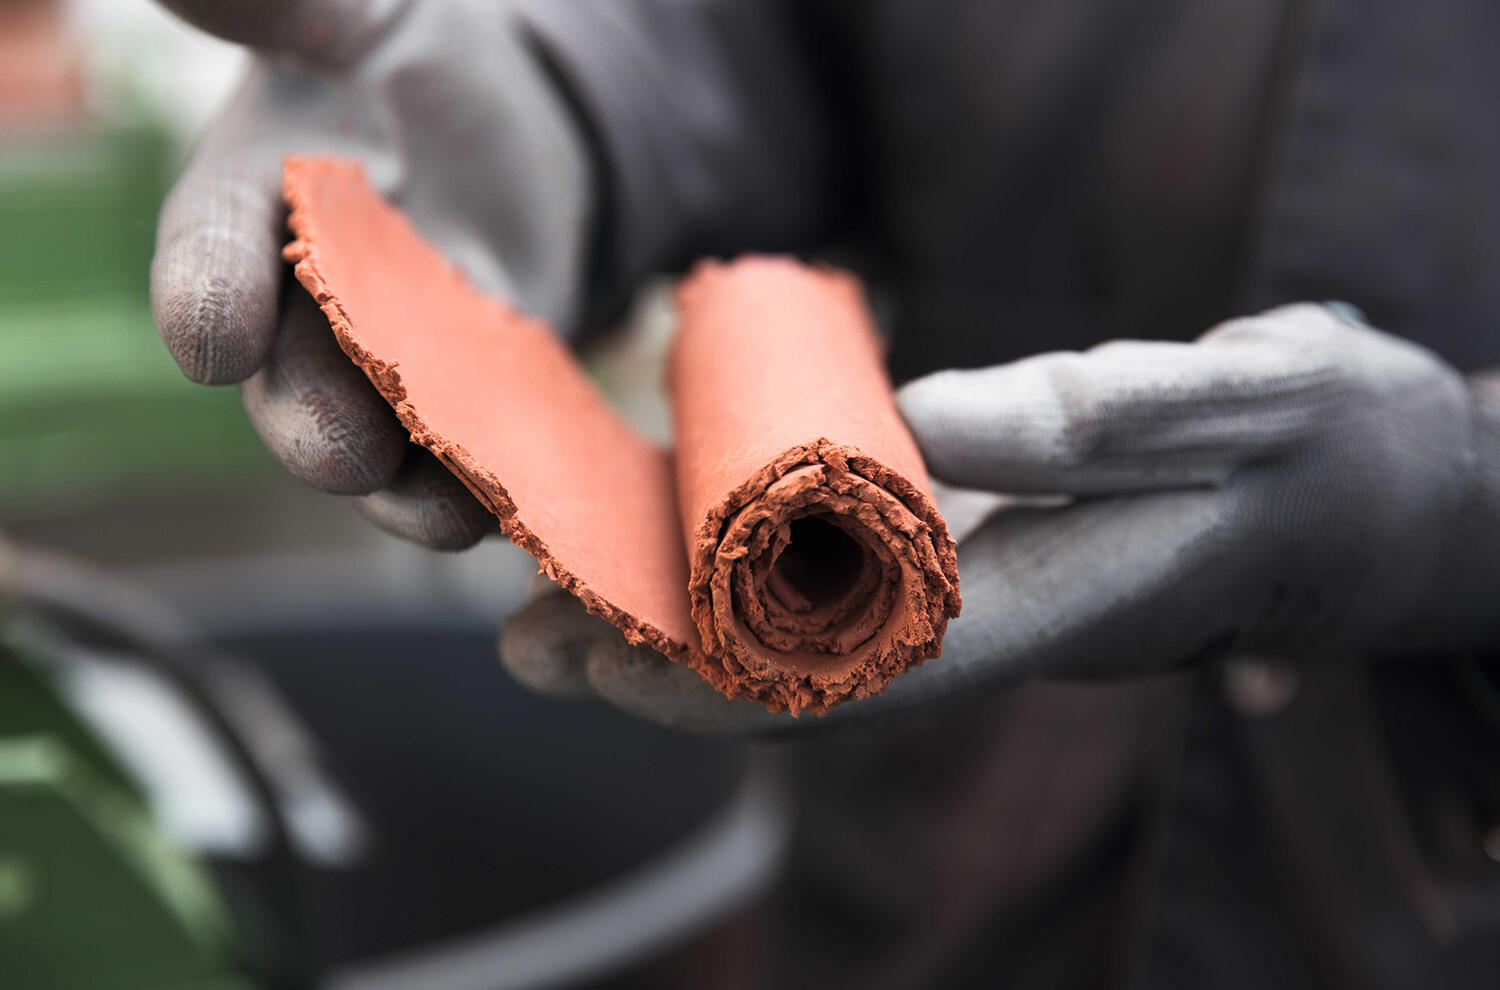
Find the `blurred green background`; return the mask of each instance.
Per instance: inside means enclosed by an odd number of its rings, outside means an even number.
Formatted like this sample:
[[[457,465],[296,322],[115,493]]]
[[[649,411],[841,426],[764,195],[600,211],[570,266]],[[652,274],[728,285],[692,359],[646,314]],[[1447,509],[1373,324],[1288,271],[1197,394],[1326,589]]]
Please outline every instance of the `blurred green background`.
[[[135,124],[90,122],[51,133],[13,134],[0,145],[0,300],[0,510],[7,515],[29,515],[162,491],[220,489],[241,484],[270,467],[242,413],[235,390],[197,388],[183,378],[157,339],[150,314],[146,275],[153,247],[155,218],[172,162],[168,134],[158,122],[148,117]]]
[[[160,202],[195,141],[240,74],[246,54],[180,24],[150,0],[0,0],[0,990],[304,990],[343,967],[525,919],[614,881],[694,835],[739,784],[744,753],[733,745],[693,742],[599,706],[544,700],[510,682],[495,659],[494,633],[537,569],[532,558],[497,538],[463,554],[437,554],[382,534],[341,499],[296,483],[261,448],[234,387],[208,388],[186,381],[159,340],[150,313],[148,275]],[[638,323],[654,330],[598,348],[589,365],[628,415],[659,436],[667,419],[656,387],[669,321],[664,305]],[[731,830],[722,841],[729,868],[705,859],[703,889],[743,871],[744,846]],[[596,984],[617,989],[672,985],[628,969]],[[621,922],[660,952],[651,924],[676,925],[667,909],[660,921],[634,916]],[[756,825],[761,857],[774,857],[775,831]],[[551,968],[576,965],[577,948],[561,942]],[[713,925],[716,915],[693,907],[694,926]]]
[[[216,100],[228,78],[209,83],[187,71],[174,80],[162,73],[163,61],[191,36],[145,5],[131,13],[131,3],[58,5],[6,0],[0,7],[11,73],[32,67],[31,79],[0,79],[0,466],[0,517],[29,517],[163,491],[226,489],[268,472],[270,463],[241,415],[235,391],[195,388],[179,374],[156,338],[150,314],[146,277],[153,247],[156,212],[196,120],[184,120],[176,94],[195,89],[198,102]]]

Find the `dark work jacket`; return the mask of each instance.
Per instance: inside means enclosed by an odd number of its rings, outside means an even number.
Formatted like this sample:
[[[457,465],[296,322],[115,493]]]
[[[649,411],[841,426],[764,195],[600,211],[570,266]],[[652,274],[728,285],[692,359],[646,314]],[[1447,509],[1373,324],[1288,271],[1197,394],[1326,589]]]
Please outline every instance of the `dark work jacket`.
[[[1343,299],[1362,308],[1373,325],[1423,343],[1466,372],[1500,367],[1500,5],[1491,0],[920,0],[611,0],[539,5],[536,46],[574,102],[602,164],[596,290],[604,310],[646,271],[677,266],[699,254],[776,249],[822,251],[861,268],[892,336],[896,378],[1129,337],[1191,339],[1219,320],[1289,301]],[[1121,685],[1032,684],[985,700],[935,726],[806,742],[779,751],[800,791],[801,826],[793,862],[774,908],[735,937],[742,952],[720,983],[773,986],[1500,987],[1500,864],[1500,813],[1500,707],[1485,656],[1407,658],[1386,664],[1236,665]]]

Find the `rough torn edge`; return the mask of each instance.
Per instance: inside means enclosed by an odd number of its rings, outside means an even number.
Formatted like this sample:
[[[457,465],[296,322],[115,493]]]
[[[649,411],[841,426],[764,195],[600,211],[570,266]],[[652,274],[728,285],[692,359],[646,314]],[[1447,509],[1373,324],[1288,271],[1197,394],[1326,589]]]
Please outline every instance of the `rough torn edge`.
[[[282,192],[289,209],[287,223],[294,239],[283,249],[283,259],[293,264],[297,280],[313,297],[328,320],[340,348],[359,367],[394,411],[413,442],[433,453],[498,520],[501,533],[535,559],[542,574],[581,601],[587,611],[617,627],[630,644],[650,646],[670,660],[691,667],[723,695],[761,702],[770,711],[810,712],[821,717],[839,703],[880,692],[898,675],[940,654],[947,620],[957,615],[961,606],[956,565],[956,548],[943,519],[930,499],[907,479],[888,469],[890,480],[900,479],[894,496],[907,503],[930,528],[948,587],[930,650],[913,651],[896,670],[878,669],[834,697],[821,691],[807,704],[796,690],[802,681],[725,685],[722,659],[668,636],[664,631],[611,603],[554,557],[546,543],[520,519],[518,509],[498,477],[482,468],[462,444],[440,437],[420,418],[401,381],[397,362],[388,362],[367,351],[355,338],[352,321],[320,270],[316,245],[307,235],[307,205],[293,173],[298,169],[349,171],[369,186],[361,165],[317,156],[286,156],[283,166]],[[450,274],[496,312],[499,323],[521,323],[546,329],[544,323],[506,305],[473,285],[462,270],[439,255]],[[801,446],[786,453],[725,496],[721,506],[781,474],[776,470],[787,458],[804,456]],[[425,246],[429,244],[407,216],[376,193],[377,208],[388,211],[394,221]],[[713,513],[700,525],[699,533],[721,526],[724,520]],[[851,449],[823,439],[806,444],[824,454],[826,446]]]
[[[444,438],[428,428],[407,396],[396,362],[383,361],[362,347],[355,336],[351,320],[320,270],[316,244],[307,237],[308,207],[293,171],[301,168],[358,170],[362,181],[367,181],[358,166],[316,157],[288,156],[284,162],[282,192],[289,207],[288,226],[294,239],[283,249],[283,259],[294,264],[296,279],[312,295],[327,318],[340,348],[364,373],[393,409],[413,442],[433,453],[497,518],[502,534],[537,560],[540,572],[581,601],[587,610],[619,629],[630,644],[648,645],[672,660],[698,669],[707,656],[606,600],[553,556],[547,544],[521,520],[516,506],[498,477],[481,467],[461,444]],[[543,326],[541,322],[507,306],[473,286],[463,272],[444,258],[444,263],[460,282],[496,311],[498,321]],[[381,208],[389,210],[394,219],[424,245],[426,241],[407,216],[377,196]]]

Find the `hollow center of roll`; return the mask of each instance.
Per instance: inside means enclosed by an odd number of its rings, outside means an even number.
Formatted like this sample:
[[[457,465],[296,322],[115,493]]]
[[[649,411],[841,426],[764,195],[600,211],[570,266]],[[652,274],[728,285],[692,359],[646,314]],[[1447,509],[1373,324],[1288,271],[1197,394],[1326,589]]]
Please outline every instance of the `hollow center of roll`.
[[[773,575],[803,597],[814,611],[836,603],[849,593],[860,576],[864,563],[864,552],[859,543],[839,526],[819,517],[803,517],[790,522],[790,541],[773,565]]]

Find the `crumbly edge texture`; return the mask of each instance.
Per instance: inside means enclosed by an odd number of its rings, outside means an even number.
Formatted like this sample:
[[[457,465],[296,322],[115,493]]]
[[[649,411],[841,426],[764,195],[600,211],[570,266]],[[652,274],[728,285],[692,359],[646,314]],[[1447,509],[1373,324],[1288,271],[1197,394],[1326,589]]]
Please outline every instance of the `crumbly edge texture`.
[[[646,644],[672,660],[698,668],[703,659],[701,652],[667,635],[663,630],[621,609],[603,597],[554,557],[544,540],[524,524],[504,485],[460,444],[432,432],[410,401],[395,363],[385,361],[363,348],[355,335],[350,318],[319,268],[317,246],[308,235],[310,204],[297,174],[299,169],[337,167],[315,160],[288,158],[284,174],[282,191],[289,207],[288,225],[295,239],[284,248],[283,258],[294,265],[295,277],[314,298],[328,319],[341,349],[365,374],[393,409],[412,441],[433,453],[497,518],[502,534],[537,560],[541,573],[580,600],[588,611],[617,626],[631,644]],[[485,295],[500,319],[509,322],[537,322]],[[403,214],[396,216],[419,239],[420,235]]]
[[[758,701],[773,711],[809,712],[822,716],[839,703],[880,693],[900,673],[939,655],[948,620],[959,615],[961,608],[955,543],[932,499],[913,483],[857,449],[822,438],[789,449],[725,496],[698,526],[690,553],[690,588],[692,614],[707,647],[722,635],[710,585],[716,560],[728,523],[739,511],[763,496],[774,482],[797,468],[818,464],[854,474],[884,490],[913,514],[930,539],[940,574],[923,573],[928,587],[941,592],[940,600],[927,600],[926,616],[908,615],[907,622],[917,627],[926,622],[928,635],[917,641],[899,637],[887,651],[873,653],[843,679],[825,681],[768,667],[760,671],[749,670],[723,651],[695,653],[688,660],[702,676],[727,696]]]

